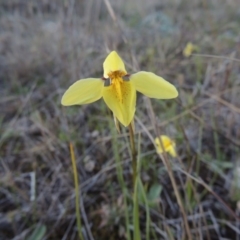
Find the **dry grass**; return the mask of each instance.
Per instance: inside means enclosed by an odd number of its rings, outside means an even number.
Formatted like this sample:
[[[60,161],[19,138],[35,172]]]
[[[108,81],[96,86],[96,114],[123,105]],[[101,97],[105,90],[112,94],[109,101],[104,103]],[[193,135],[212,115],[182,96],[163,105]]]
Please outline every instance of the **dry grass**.
[[[97,77],[102,75],[102,62],[109,50],[116,49],[125,61],[129,72],[134,72],[140,69],[154,72],[164,77],[177,86],[181,96],[175,101],[151,101],[161,132],[175,138],[178,148],[179,158],[173,164],[174,173],[188,216],[188,220],[194,239],[240,239],[240,178],[240,74],[239,70],[240,48],[240,10],[238,0],[224,1],[211,0],[147,1],[138,0],[93,1],[81,0],[77,1],[24,0],[0,1],[0,207],[0,239],[27,239],[37,227],[47,228],[43,239],[77,239],[73,176],[68,146],[70,141],[74,143],[81,183],[81,208],[85,239],[121,239],[125,239],[125,233],[123,194],[117,180],[114,156],[119,155],[122,162],[124,176],[127,186],[131,188],[131,170],[130,157],[125,131],[117,137],[117,143],[111,135],[112,118],[111,114],[102,100],[90,105],[65,108],[60,105],[61,96],[67,87],[77,79],[90,76]],[[136,132],[141,134],[141,177],[147,194],[158,193],[150,207],[151,225],[151,239],[184,239],[184,230],[183,223],[170,180],[161,160],[157,156],[150,138],[156,136],[148,109],[148,105],[143,96],[139,95],[136,116]],[[199,46],[201,54],[215,55],[219,57],[195,55],[186,59],[181,53],[188,40]],[[142,203],[140,214],[142,237],[145,240],[145,207]]]

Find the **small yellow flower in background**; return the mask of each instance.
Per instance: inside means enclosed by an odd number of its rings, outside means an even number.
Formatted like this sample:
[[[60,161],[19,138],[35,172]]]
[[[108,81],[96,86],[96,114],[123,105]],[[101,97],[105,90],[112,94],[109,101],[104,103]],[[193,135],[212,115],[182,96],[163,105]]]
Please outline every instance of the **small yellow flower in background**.
[[[193,44],[190,42],[189,41],[183,51],[183,55],[186,57],[188,57],[195,51],[199,51],[199,47],[198,46]]]
[[[160,142],[159,138],[155,138],[155,142],[157,150],[157,152],[161,154],[162,153],[164,152],[163,150],[164,147],[165,152],[167,152],[173,157],[176,157],[177,155],[175,148],[176,145],[174,141],[169,138],[169,137],[165,135],[161,135],[160,138],[162,142],[163,147],[162,149],[162,147]]]
[[[79,80],[69,87],[69,88],[64,94],[61,101],[62,105],[67,106],[88,104],[96,101],[103,97],[104,101],[113,113],[114,117],[125,126],[128,126],[134,118],[136,102],[136,90],[151,98],[162,99],[167,99],[176,98],[178,95],[176,88],[171,84],[162,78],[150,72],[141,71],[133,74],[128,74],[123,61],[115,51],[112,51],[104,61],[103,66],[104,73],[102,78],[88,78]]]

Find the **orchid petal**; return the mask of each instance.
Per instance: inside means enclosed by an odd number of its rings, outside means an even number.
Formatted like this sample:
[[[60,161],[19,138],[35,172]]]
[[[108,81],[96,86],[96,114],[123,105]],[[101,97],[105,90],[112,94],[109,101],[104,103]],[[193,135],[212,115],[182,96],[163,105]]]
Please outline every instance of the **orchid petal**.
[[[120,57],[117,53],[116,51],[112,51],[106,58],[103,64],[104,73],[104,77],[107,78],[108,78],[108,74],[112,72],[119,71],[123,71],[121,72],[127,73],[125,67],[124,63]]]
[[[151,98],[162,99],[168,99],[175,98],[179,95],[175,87],[170,83],[165,80],[159,76],[155,75],[156,74],[149,72],[141,71],[139,72],[131,75],[130,77],[130,81],[132,81],[135,86],[136,90],[147,96]]]
[[[104,83],[101,79],[93,78],[89,78],[85,79],[79,80],[72,84],[69,88],[64,94],[60,103],[64,106],[78,105],[91,103],[96,101],[100,99],[102,96],[103,85]]]
[[[161,154],[165,151],[165,152],[169,152],[169,153],[172,157],[176,157],[177,155],[175,148],[175,146],[176,146],[174,141],[172,141],[169,137],[165,135],[161,135],[161,136],[155,139],[156,149],[157,147],[157,152]],[[161,138],[161,142],[160,141]],[[162,142],[162,144],[160,143]],[[162,147],[163,145],[163,149]],[[164,151],[163,150],[164,148]]]
[[[175,148],[176,147],[170,146],[172,147],[169,147],[168,151],[169,153],[172,157],[176,157],[177,155]]]
[[[136,91],[132,83],[131,82],[117,81],[117,82],[107,87],[104,87],[103,92],[103,98],[105,102],[115,116],[125,127],[129,125],[132,120],[134,116],[135,111],[136,99]]]

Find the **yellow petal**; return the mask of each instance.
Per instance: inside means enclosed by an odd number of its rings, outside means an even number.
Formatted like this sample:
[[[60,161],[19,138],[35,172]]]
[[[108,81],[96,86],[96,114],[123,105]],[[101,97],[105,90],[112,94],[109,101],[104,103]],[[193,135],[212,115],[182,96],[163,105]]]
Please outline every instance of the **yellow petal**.
[[[125,127],[129,125],[132,120],[134,116],[135,111],[136,99],[136,91],[132,83],[123,81],[122,82],[118,82],[107,87],[104,87],[103,92],[103,98],[107,105],[113,113],[115,116]]]
[[[94,78],[86,78],[88,79],[83,79],[76,82],[72,85],[69,88],[64,94],[60,103],[64,106],[76,105],[83,104],[87,104],[96,101],[102,97],[102,92],[104,84],[103,80]]]
[[[168,151],[169,153],[172,157],[176,157],[177,155],[175,148],[176,147],[170,146],[172,147],[169,147]]]
[[[192,56],[190,55],[195,51],[199,52],[197,51],[199,51],[199,47],[197,45],[193,44],[190,42],[189,41],[183,51],[183,55],[186,57]]]
[[[111,72],[118,71],[124,71],[122,72],[127,73],[125,67],[124,63],[120,57],[117,53],[116,51],[112,51],[106,58],[103,64],[104,73],[104,77],[107,78],[108,78],[108,74]]]
[[[153,73],[149,72],[141,71],[130,76],[130,81],[132,81],[135,86],[136,90],[147,96],[151,98],[164,99],[168,99],[175,98],[179,95],[175,87],[170,83],[165,80],[159,76],[158,76]]]
[[[171,140],[168,136],[164,135],[161,135],[159,140],[159,138],[157,138],[156,137],[155,142],[157,150],[158,153],[162,153],[164,152],[163,150],[164,147],[165,152],[169,152],[170,155],[174,157],[176,157],[177,154],[175,148],[175,142]],[[161,146],[160,140],[161,138],[162,144]],[[163,148],[162,147],[163,144]]]
[[[194,49],[194,47],[192,43],[190,42],[189,41],[183,51],[183,55],[186,57],[189,57],[192,53]]]

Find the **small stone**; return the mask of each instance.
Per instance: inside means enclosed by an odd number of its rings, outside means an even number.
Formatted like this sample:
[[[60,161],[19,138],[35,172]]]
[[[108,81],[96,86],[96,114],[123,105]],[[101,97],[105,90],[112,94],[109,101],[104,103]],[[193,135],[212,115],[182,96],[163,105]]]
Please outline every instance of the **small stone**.
[[[99,136],[99,131],[95,130],[91,133],[91,135],[94,139],[95,138]]]
[[[84,158],[83,163],[84,161],[84,167],[87,172],[92,172],[94,170],[95,166],[95,161],[91,159],[92,158],[88,155]]]

